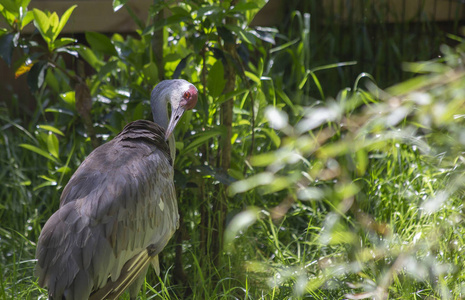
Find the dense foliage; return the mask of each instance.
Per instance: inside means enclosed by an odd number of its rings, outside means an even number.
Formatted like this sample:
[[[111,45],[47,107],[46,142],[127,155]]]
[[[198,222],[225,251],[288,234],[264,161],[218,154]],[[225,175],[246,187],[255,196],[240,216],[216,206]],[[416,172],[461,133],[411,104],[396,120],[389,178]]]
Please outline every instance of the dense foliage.
[[[177,128],[176,184],[182,224],[161,257],[162,273],[160,278],[151,273],[141,294],[142,299],[208,299],[215,298],[264,299],[313,298],[317,299],[412,298],[448,299],[464,297],[464,237],[462,200],[465,97],[464,43],[454,48],[442,45],[439,59],[405,65],[416,76],[386,89],[380,89],[371,75],[363,73],[352,80],[351,86],[330,90],[318,74],[331,71],[335,77],[358,62],[331,62],[318,66],[312,65],[310,15],[296,11],[287,17],[288,31],[280,32],[274,28],[250,28],[246,26],[266,1],[154,1],[150,12],[153,18],[146,23],[133,15],[139,27],[136,35],[86,33],[82,42],[59,35],[75,7],[60,16],[54,13],[27,9],[29,0],[7,0],[0,4],[0,11],[8,26],[0,32],[0,55],[17,76],[27,76],[28,86],[36,101],[35,109],[30,115],[20,116],[21,98],[0,104],[0,218],[0,296],[5,299],[45,298],[46,291],[39,288],[33,275],[35,245],[42,226],[58,206],[60,193],[74,171],[93,148],[113,137],[131,120],[150,118],[149,95],[153,86],[163,78],[185,78],[196,85],[200,93],[197,108],[185,115]],[[23,27],[32,22],[38,31],[32,36],[22,34]],[[127,9],[122,1],[114,1],[115,9]]]

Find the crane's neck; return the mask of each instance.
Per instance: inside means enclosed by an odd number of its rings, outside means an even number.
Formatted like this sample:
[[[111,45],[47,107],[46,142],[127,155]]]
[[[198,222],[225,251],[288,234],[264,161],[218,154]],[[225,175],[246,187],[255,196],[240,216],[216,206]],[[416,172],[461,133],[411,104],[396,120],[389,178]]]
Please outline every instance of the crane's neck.
[[[169,98],[168,94],[161,91],[152,104],[152,111],[154,122],[166,130],[168,126],[169,122],[167,107],[167,103]],[[168,140],[168,142],[170,149],[170,155],[174,163],[175,155],[176,151],[175,144],[174,134],[171,134]]]

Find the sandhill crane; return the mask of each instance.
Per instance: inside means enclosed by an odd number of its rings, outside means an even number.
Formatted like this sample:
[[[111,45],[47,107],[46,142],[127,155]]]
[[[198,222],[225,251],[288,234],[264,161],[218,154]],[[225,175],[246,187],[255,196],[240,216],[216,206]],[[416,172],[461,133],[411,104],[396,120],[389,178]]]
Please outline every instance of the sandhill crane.
[[[115,299],[129,287],[130,298],[134,300],[145,278],[147,269],[151,263],[159,273],[158,256],[177,228],[179,219],[175,189],[173,181],[175,149],[173,130],[184,112],[194,107],[197,101],[197,89],[190,83],[184,80],[166,80],[159,83],[151,92],[151,106],[154,122],[140,120],[129,123],[113,140],[97,148],[86,158],[73,175],[63,191],[60,201],[60,207],[45,224],[39,237],[36,255],[37,261],[36,274],[39,278],[39,285],[48,287],[49,299]],[[168,122],[167,103],[171,105],[171,116]]]

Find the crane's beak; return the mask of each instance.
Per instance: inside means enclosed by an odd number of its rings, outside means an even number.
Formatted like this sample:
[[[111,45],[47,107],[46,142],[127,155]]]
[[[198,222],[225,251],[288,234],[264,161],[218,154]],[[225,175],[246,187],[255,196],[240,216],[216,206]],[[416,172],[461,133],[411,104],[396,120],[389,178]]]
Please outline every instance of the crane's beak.
[[[172,111],[169,124],[167,130],[166,128],[165,136],[165,140],[168,140],[170,136],[173,132],[176,125],[181,118],[184,112],[185,112],[185,108],[181,106],[178,107]]]

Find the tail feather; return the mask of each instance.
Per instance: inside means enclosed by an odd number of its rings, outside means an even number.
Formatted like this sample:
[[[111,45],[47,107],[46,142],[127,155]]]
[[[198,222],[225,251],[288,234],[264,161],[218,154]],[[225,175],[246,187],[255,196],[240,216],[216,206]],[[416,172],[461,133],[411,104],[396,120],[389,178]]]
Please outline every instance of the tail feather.
[[[145,276],[144,270],[146,270],[149,264],[154,257],[149,255],[149,251],[146,249],[137,255],[126,263],[123,267],[121,274],[117,280],[113,281],[109,280],[107,284],[102,288],[96,291],[90,296],[89,300],[100,300],[109,299],[107,300],[117,299],[136,279],[140,276]]]

